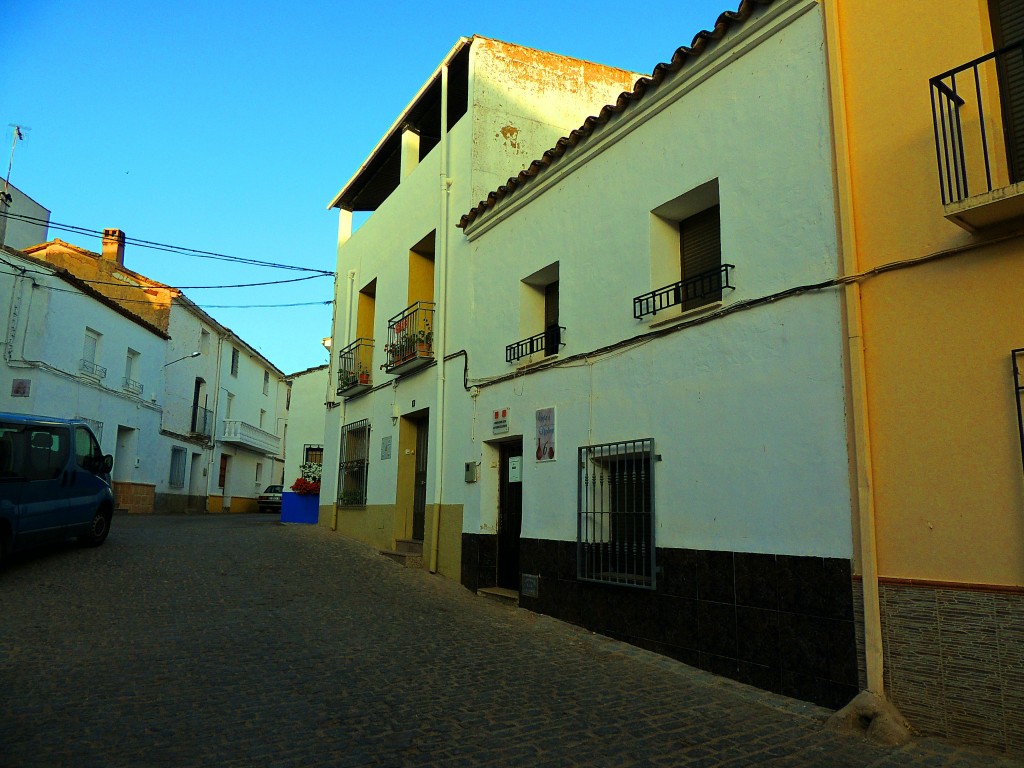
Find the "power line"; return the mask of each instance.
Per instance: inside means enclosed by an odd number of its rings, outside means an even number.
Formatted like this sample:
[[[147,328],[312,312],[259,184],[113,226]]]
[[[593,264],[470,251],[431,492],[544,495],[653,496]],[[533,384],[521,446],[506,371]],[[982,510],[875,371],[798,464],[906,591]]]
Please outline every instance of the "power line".
[[[80,281],[92,285],[103,285],[134,288],[145,290],[164,287],[172,290],[223,289],[256,287],[285,284],[321,278],[330,276],[325,274],[315,274],[307,276],[296,278],[240,284],[208,285],[180,286],[173,286],[160,283],[156,285],[137,285],[121,281],[107,281],[86,279],[76,275],[74,276]],[[46,275],[52,274],[43,270],[15,267],[27,273]],[[54,265],[58,270],[60,265]],[[1,259],[5,263],[11,264]]]
[[[334,271],[324,270],[240,257],[140,239],[124,236],[125,243],[139,247],[201,258],[273,268],[314,273],[325,276],[335,276]],[[28,223],[46,226],[53,229],[102,239],[104,231],[90,229],[75,225],[65,224],[23,214],[8,212],[0,212],[0,216]]]
[[[256,308],[282,308],[303,306],[326,305],[333,304],[333,300],[277,304],[225,305],[218,305],[196,304],[199,308],[237,308],[241,309]],[[116,298],[100,294],[104,298],[118,304],[132,303],[163,306],[170,306],[171,302],[155,301],[143,299],[134,299]],[[33,270],[20,270],[20,268],[0,257],[1,262],[21,271],[11,272],[0,270],[0,274],[5,274],[17,277],[23,276],[28,272],[50,276],[60,279],[60,276]],[[69,288],[62,288],[33,282],[35,287],[55,292],[61,292],[81,295],[82,291]]]

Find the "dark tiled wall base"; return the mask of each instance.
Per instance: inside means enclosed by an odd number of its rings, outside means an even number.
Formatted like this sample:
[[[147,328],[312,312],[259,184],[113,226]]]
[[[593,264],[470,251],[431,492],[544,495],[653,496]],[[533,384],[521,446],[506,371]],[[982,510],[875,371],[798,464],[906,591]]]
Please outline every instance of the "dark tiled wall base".
[[[478,589],[496,586],[497,580],[497,535],[462,533],[461,584],[474,592]]]
[[[847,560],[659,548],[657,555],[660,570],[656,592],[576,580],[576,543],[524,538],[521,543],[521,571],[540,575],[538,598],[519,597],[521,607],[588,627],[594,631],[670,656],[691,665],[765,689],[833,708],[844,706],[859,690],[850,565]]]
[[[1024,594],[976,591],[881,583],[880,594],[884,656],[885,684],[890,698],[910,722],[921,731],[969,743],[981,744],[1014,754],[1024,754]]]

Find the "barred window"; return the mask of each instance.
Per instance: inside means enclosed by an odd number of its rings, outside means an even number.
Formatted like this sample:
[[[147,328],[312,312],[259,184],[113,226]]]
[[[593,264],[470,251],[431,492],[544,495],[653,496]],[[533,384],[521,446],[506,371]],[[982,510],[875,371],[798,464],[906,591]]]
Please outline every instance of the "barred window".
[[[304,447],[304,463],[315,463],[322,464],[323,458],[323,445],[318,445],[306,444]]]
[[[237,376],[239,368],[239,350],[236,348],[232,348],[231,365],[230,372],[232,376]]]
[[[613,443],[580,447],[578,475],[578,540],[577,574],[579,579],[655,589],[654,463],[654,439],[639,439]]]
[[[368,420],[362,420],[343,426],[341,434],[341,461],[339,473],[339,489],[338,504],[343,505],[364,505],[366,501],[367,478],[370,427]]]
[[[186,449],[179,447],[172,447],[171,452],[171,456],[169,482],[170,487],[179,488],[184,487],[186,462]]]

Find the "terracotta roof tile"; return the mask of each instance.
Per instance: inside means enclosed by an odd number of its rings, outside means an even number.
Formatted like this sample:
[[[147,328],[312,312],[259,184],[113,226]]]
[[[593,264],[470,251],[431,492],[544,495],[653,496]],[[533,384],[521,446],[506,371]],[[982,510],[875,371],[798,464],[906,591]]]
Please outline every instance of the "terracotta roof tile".
[[[490,193],[459,220],[457,226],[464,229],[479,216],[535,177],[562,157],[568,149],[575,147],[589,138],[596,128],[607,123],[614,117],[623,112],[632,104],[641,100],[649,89],[657,88],[667,75],[679,71],[689,62],[702,54],[710,41],[720,40],[734,25],[743,23],[752,14],[756,7],[770,5],[776,0],[742,0],[737,11],[726,11],[719,15],[712,30],[703,30],[697,33],[689,46],[682,46],[677,49],[669,62],[657,64],[649,77],[643,77],[637,80],[632,90],[622,92],[613,104],[605,105],[596,116],[588,116],[581,126],[558,140],[555,145],[518,174]]]

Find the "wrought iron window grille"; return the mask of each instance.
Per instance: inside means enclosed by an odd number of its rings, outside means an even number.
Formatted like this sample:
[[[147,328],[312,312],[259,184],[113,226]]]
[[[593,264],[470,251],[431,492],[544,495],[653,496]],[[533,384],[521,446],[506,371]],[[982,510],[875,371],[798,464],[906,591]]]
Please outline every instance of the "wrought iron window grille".
[[[365,419],[342,426],[341,436],[341,459],[339,465],[338,504],[342,506],[361,506],[366,504],[367,491],[370,426],[369,421]]]
[[[577,530],[577,577],[581,580],[615,584],[648,589],[656,588],[655,503],[654,462],[660,459],[654,452],[654,439],[647,438],[579,447]]]
[[[566,343],[562,340],[565,326],[552,325],[546,330],[527,338],[506,346],[506,362],[512,363],[524,357],[543,351],[548,356],[555,354]]]
[[[705,298],[718,299],[725,289],[733,290],[736,288],[730,283],[731,271],[735,266],[731,264],[723,264],[721,266],[640,295],[633,299],[633,310],[634,318],[639,320],[648,315],[655,315],[660,311],[689,302]]]
[[[1012,349],[1011,358],[1014,380],[1020,448],[1021,452],[1022,470],[1024,472],[1024,348]]]

